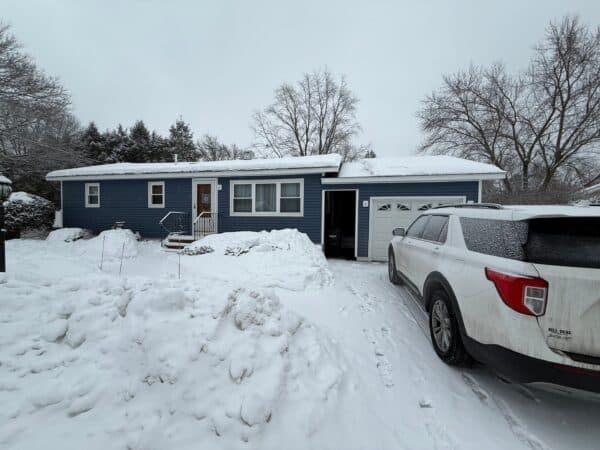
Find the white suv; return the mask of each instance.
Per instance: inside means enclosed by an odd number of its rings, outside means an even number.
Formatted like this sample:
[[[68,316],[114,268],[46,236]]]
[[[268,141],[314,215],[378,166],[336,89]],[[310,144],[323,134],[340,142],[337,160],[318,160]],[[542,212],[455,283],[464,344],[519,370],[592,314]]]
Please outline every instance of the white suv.
[[[428,314],[432,343],[437,354],[448,364],[465,365],[473,358],[489,365],[508,378],[520,382],[543,382],[600,392],[600,207],[550,206],[508,206],[472,204],[430,209],[416,219],[407,230],[396,229],[389,247],[389,278],[394,283],[404,283],[421,299]]]

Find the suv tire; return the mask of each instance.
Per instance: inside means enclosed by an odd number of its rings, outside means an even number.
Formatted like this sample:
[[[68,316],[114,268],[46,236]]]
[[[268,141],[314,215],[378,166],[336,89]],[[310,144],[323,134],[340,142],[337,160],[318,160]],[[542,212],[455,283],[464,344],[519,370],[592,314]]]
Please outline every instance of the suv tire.
[[[398,285],[402,284],[402,281],[398,274],[395,263],[395,259],[393,250],[390,248],[388,252],[388,274],[390,282],[394,284]]]
[[[464,347],[461,337],[456,315],[448,294],[442,289],[438,289],[433,292],[430,304],[429,319],[429,324],[431,339],[435,351],[442,360],[448,365],[461,366],[467,366],[472,363],[472,359]]]

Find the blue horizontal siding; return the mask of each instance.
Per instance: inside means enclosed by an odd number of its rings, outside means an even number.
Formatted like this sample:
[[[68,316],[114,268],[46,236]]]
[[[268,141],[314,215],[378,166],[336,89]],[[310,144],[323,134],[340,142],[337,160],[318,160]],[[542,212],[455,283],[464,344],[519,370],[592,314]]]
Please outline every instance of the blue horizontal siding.
[[[323,189],[329,190],[344,189],[359,189],[359,195],[358,246],[357,256],[362,257],[368,257],[369,235],[369,207],[362,207],[363,201],[367,201],[372,197],[399,196],[466,196],[467,201],[478,202],[478,181],[471,182],[441,182],[419,183],[389,183],[328,185],[324,185]]]
[[[233,178],[220,178],[218,182],[222,187],[218,197],[218,204],[219,232],[248,231],[257,231],[290,228],[294,228],[308,235],[313,242],[320,243],[321,239],[321,174],[316,174],[300,176],[247,177]],[[303,217],[263,216],[230,216],[230,182],[234,180],[256,180],[279,179],[293,179],[304,178],[304,212]]]
[[[68,227],[81,227],[98,232],[111,228],[116,221],[125,221],[125,227],[139,233],[145,237],[164,237],[165,233],[159,225],[159,221],[167,212],[172,210],[185,212],[189,214],[187,222],[188,226],[187,232],[190,232],[191,225],[192,185],[190,179],[153,179],[139,180],[63,181],[63,226]],[[149,181],[165,181],[165,208],[148,208],[148,194],[147,187]],[[85,208],[85,183],[100,183],[100,208]]]
[[[363,207],[362,203],[371,197],[392,196],[466,196],[467,200],[478,201],[478,182],[402,183],[322,185],[320,173],[302,176],[242,177],[217,179],[222,189],[218,193],[218,232],[257,231],[287,228],[295,228],[307,234],[314,243],[321,243],[321,233],[322,190],[351,189],[359,189],[358,249],[356,254],[360,257],[368,257],[369,221],[369,207]],[[116,221],[124,221],[126,227],[138,232],[145,237],[164,237],[165,233],[157,223],[169,211],[181,211],[189,214],[189,225],[192,217],[192,178],[168,179],[152,178],[154,179],[133,180],[63,181],[63,222],[65,227],[80,227],[90,229],[96,232],[111,228]],[[260,216],[230,216],[230,181],[237,180],[291,179],[292,178],[304,178],[304,213],[302,217]],[[147,185],[149,181],[165,181],[166,200],[164,208],[147,208]],[[100,184],[100,208],[85,208],[85,191],[84,187],[86,182],[96,182]]]

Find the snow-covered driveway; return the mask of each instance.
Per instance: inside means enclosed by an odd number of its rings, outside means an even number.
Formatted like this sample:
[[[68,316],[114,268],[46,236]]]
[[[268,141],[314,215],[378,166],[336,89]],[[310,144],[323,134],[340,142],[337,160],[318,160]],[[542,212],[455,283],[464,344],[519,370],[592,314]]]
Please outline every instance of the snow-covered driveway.
[[[423,325],[418,323],[424,316],[404,288],[389,283],[385,264],[329,260],[335,284],[301,311],[338,339],[346,351],[361,389],[367,400],[360,405],[362,418],[368,417],[369,423],[363,423],[357,433],[366,433],[371,437],[373,448],[523,448],[527,449],[576,448],[597,449],[600,441],[600,402],[573,398],[520,385],[507,385],[482,366],[464,370],[451,368],[442,363],[432,349]]]
[[[31,449],[43,448],[86,449],[126,448],[135,449],[189,448],[384,449],[599,448],[600,401],[583,400],[504,383],[483,367],[461,370],[448,367],[437,358],[419,321],[423,318],[404,289],[388,282],[385,264],[326,260],[303,234],[287,231],[269,233],[239,233],[213,236],[198,243],[194,257],[162,252],[156,242],[138,242],[124,232],[112,232],[108,237],[68,243],[60,236],[53,241],[10,241],[7,245],[9,272],[0,279],[0,448]]]

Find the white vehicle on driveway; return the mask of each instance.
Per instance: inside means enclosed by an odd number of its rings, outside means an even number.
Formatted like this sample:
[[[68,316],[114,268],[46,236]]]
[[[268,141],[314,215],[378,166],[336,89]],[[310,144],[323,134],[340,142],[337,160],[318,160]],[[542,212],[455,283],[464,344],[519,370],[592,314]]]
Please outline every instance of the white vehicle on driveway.
[[[394,283],[405,283],[419,298],[428,314],[433,347],[442,360],[451,365],[465,365],[473,358],[489,365],[508,378],[520,382],[545,382],[600,393],[600,207],[550,206],[506,206],[478,204],[434,208],[424,213],[413,222],[407,230],[396,229],[389,247],[389,278]]]

